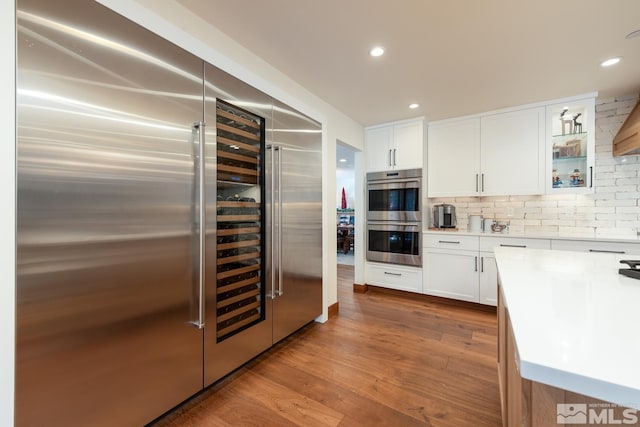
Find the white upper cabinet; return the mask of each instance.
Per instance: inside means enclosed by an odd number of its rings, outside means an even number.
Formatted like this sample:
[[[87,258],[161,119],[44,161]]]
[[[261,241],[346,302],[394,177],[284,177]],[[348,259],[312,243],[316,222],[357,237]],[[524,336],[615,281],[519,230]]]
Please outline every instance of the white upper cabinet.
[[[544,193],[545,153],[545,107],[537,107],[456,120],[429,123],[428,133],[427,152],[428,197],[484,196],[495,195],[527,195]]]
[[[428,128],[427,151],[427,177],[428,197],[472,196],[478,195],[479,188],[480,132],[480,118],[459,120],[436,123],[430,124]]]
[[[495,195],[527,195],[544,194],[545,149],[545,107],[539,107],[510,112],[490,115],[481,118],[481,158],[480,195],[486,196]]]
[[[412,120],[376,126],[367,128],[365,132],[365,146],[366,168],[367,172],[410,169],[423,167],[423,146],[424,140],[423,131],[424,123],[422,119]]]

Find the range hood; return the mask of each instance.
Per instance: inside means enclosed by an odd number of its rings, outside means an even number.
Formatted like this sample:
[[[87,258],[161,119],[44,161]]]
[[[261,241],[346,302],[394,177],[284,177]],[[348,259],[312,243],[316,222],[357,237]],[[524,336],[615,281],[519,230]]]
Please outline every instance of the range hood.
[[[639,100],[623,124],[621,128],[613,140],[613,156],[640,155],[640,101]]]

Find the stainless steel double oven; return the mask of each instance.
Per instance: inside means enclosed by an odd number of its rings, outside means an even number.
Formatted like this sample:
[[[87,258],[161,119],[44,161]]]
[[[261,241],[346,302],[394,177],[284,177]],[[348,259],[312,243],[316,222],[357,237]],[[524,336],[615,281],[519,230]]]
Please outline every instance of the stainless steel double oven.
[[[414,266],[422,266],[421,247],[422,224],[421,197],[422,169],[412,169],[393,171],[367,173],[367,248],[366,255],[368,261],[382,262]]]

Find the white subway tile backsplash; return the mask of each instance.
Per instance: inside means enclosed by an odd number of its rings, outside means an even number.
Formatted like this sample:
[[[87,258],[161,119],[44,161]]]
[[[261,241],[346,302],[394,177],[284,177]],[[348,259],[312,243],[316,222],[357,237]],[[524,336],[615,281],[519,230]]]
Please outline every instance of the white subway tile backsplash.
[[[634,178],[624,178],[616,179],[615,182],[616,185],[623,186],[633,185],[638,186],[640,179],[640,178],[636,177],[632,177]]]
[[[594,237],[596,228],[592,227],[588,227],[566,226],[559,226],[558,234],[562,235],[573,236],[590,237]]]
[[[615,101],[618,102],[620,102],[628,100],[635,100],[637,101],[640,96],[640,94],[627,94],[625,95],[620,95],[615,97]]]
[[[637,214],[640,219],[640,206],[629,206],[627,207],[621,206],[615,208],[617,214],[622,214],[633,213]]]
[[[544,226],[558,226],[575,227],[576,225],[576,221],[574,220],[562,219],[545,219],[541,220],[541,225]]]
[[[637,185],[614,185],[612,186],[600,186],[595,188],[595,193],[611,193],[615,194],[623,192],[637,192]]]
[[[638,221],[638,215],[633,213],[623,214],[617,212],[610,214],[596,214],[596,220],[603,220],[624,221]]]
[[[638,199],[614,199],[612,200],[596,200],[596,206],[607,207],[630,206],[638,206]]]
[[[632,166],[630,165],[619,165],[613,173],[613,178],[636,178],[636,180],[632,183],[636,185],[640,185],[640,179],[638,179],[638,170],[631,168],[626,168],[622,166]]]
[[[608,237],[612,236],[633,238],[637,237],[636,228],[621,228],[616,227],[612,228],[596,228],[596,237]]]
[[[615,227],[616,225],[616,221],[612,221],[584,220],[577,220],[576,222],[576,226],[583,227],[594,227],[596,228],[601,227],[605,228],[610,227]]]
[[[598,167],[596,171],[594,171],[594,174],[605,173],[614,172],[615,170],[615,165],[613,164],[609,165],[605,165]]]
[[[525,226],[525,231],[523,231],[527,234],[538,235],[553,235],[558,234],[559,228],[558,226],[539,226],[533,227],[529,226]]]
[[[616,200],[633,200],[637,202],[638,199],[640,199],[640,192],[635,191],[637,192],[620,192],[616,193]]]
[[[550,208],[559,206],[558,205],[558,201],[554,200],[536,200],[534,201],[527,201],[525,202],[525,206],[526,208],[533,207]]]
[[[613,177],[609,179],[595,179],[594,183],[596,188],[607,186],[614,186],[616,185],[616,181]]]

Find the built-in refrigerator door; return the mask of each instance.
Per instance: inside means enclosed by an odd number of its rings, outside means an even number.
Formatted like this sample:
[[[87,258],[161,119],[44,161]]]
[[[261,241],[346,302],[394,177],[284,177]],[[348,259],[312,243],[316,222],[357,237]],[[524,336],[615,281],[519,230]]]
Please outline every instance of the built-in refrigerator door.
[[[197,189],[194,182],[198,135],[191,123],[202,120],[202,61],[92,1],[68,0],[64,2],[17,0],[17,323],[15,411],[16,426],[124,426],[143,425],[202,389],[202,331],[191,324],[197,320],[196,282],[197,258]]]
[[[205,385],[211,384],[271,346],[272,336],[270,312],[271,304],[265,286],[265,273],[266,263],[264,169],[265,130],[271,121],[271,99],[264,94],[207,63],[205,70],[205,92],[206,166],[205,170],[206,204],[205,221],[206,225],[205,263],[205,346]]]
[[[273,199],[273,208],[267,211],[273,216],[267,218],[267,222],[273,224],[273,249],[272,274],[267,275],[271,282],[268,287],[274,289],[273,310],[273,328],[274,344],[322,314],[322,133],[320,124],[280,102],[274,101],[272,138],[267,159],[274,158],[270,168],[273,172],[273,179],[266,179],[269,186],[267,198]]]

